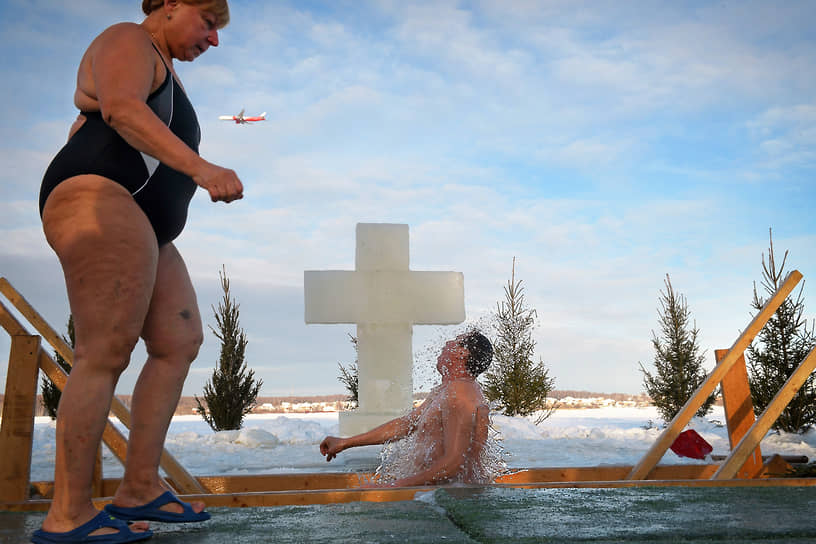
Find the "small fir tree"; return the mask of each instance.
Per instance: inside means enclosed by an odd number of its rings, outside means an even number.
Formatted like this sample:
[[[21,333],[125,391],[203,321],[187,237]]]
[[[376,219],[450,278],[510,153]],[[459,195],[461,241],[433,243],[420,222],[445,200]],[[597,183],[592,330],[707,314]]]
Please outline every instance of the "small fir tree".
[[[535,309],[527,309],[525,305],[522,281],[515,281],[515,259],[514,257],[511,277],[504,289],[505,300],[498,303],[495,315],[495,326],[497,337],[493,344],[494,350],[494,362],[484,376],[484,393],[487,399],[508,416],[527,416],[539,411],[543,411],[537,422],[544,421],[552,412],[555,406],[548,403],[547,399],[554,386],[554,379],[549,377],[548,371],[540,359],[538,365],[533,362],[535,344],[532,335],[537,315]]]
[[[704,353],[700,353],[697,336],[699,332],[694,323],[690,328],[690,313],[685,296],[674,291],[668,273],[665,280],[666,292],[661,291],[659,319],[662,337],[658,337],[652,330],[652,342],[655,352],[654,364],[655,374],[650,373],[639,363],[644,379],[644,387],[666,423],[672,420],[706,378],[707,374],[703,367]],[[712,392],[695,414],[701,418],[710,412],[717,394]]]
[[[219,272],[223,293],[223,297],[217,309],[213,308],[218,329],[209,328],[221,342],[220,358],[210,380],[205,384],[203,397],[206,407],[196,395],[197,411],[214,431],[241,429],[245,415],[251,412],[254,407],[262,384],[262,379],[254,380],[254,370],[248,369],[244,359],[247,342],[244,331],[239,325],[239,306],[230,295],[229,281],[222,267],[223,272]]]
[[[780,306],[759,333],[757,339],[747,349],[749,384],[755,411],[762,413],[783,385],[816,344],[813,322],[809,328],[804,317],[803,284],[795,298],[789,296]],[[804,433],[816,423],[816,375],[811,374],[773,425],[773,429],[795,433]],[[751,307],[758,312],[784,281],[783,271],[788,254],[786,250],[781,265],[777,270],[771,232],[769,231],[770,246],[767,263],[763,252],[762,259],[763,277],[761,285],[768,298],[759,296],[755,282]]]
[[[61,392],[53,382],[48,377],[43,375],[41,385],[41,402],[51,420],[55,420],[57,416],[58,407],[61,396]],[[63,335],[63,339],[72,349],[75,345],[75,335],[72,315],[69,315],[69,319],[67,325],[68,336]],[[67,375],[71,372],[71,367],[67,361],[55,350],[55,360]]]
[[[338,363],[341,373],[338,378],[348,391],[347,404],[350,409],[354,409],[358,406],[359,398],[358,399],[359,382],[358,359],[356,356],[355,361],[349,364],[348,368],[344,367],[341,363]],[[357,338],[350,334],[349,335],[350,340],[357,355],[358,349]]]

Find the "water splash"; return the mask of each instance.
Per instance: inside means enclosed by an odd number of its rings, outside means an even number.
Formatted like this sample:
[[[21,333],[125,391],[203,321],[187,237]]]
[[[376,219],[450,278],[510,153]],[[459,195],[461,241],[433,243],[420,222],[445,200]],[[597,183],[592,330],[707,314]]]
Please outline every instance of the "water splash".
[[[495,338],[496,322],[495,314],[488,313],[483,315],[468,319],[461,324],[436,327],[431,334],[431,338],[423,344],[423,346],[414,352],[413,381],[415,393],[428,392],[441,383],[441,378],[436,369],[437,359],[444,344],[449,340],[457,336],[474,330],[478,330],[493,342]]]
[[[380,463],[374,474],[374,480],[380,483],[389,483],[411,476],[427,469],[441,452],[438,447],[428,447],[420,431],[408,435],[403,439],[386,443],[380,454]],[[458,472],[448,483],[481,484],[491,483],[497,478],[508,471],[508,454],[503,446],[500,432],[490,423],[488,427],[488,437],[477,458],[467,459]]]
[[[466,320],[458,325],[437,327],[429,340],[414,355],[414,370],[413,380],[415,392],[433,391],[440,386],[441,377],[437,369],[437,360],[445,343],[454,337],[476,330],[492,339],[495,338],[496,318],[492,312]],[[419,430],[403,439],[385,444],[380,454],[380,464],[376,470],[374,478],[381,483],[388,483],[411,476],[427,469],[436,457],[441,454],[440,446],[433,443]],[[489,423],[487,440],[476,458],[466,460],[451,483],[464,483],[473,484],[488,483],[507,471],[507,454],[502,445],[500,433]]]

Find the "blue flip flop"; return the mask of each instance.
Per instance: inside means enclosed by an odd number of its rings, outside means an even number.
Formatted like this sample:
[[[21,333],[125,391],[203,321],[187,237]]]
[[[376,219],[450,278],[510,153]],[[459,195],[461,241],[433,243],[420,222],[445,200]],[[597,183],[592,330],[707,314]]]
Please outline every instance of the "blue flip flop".
[[[142,520],[177,523],[198,522],[205,521],[211,518],[209,513],[205,511],[198,513],[194,512],[190,504],[182,501],[173,495],[170,491],[167,491],[154,500],[144,505],[136,507],[122,507],[107,503],[103,510],[121,520],[132,521]],[[160,507],[173,502],[180,504],[183,508],[183,513],[168,512],[160,509]]]
[[[92,520],[68,532],[48,532],[41,529],[34,532],[30,541],[36,544],[66,544],[83,543],[106,544],[117,544],[133,542],[149,539],[153,535],[152,531],[137,532],[131,531],[126,522],[115,518],[106,512],[100,511]],[[90,535],[90,533],[101,528],[109,528],[118,529],[117,533],[98,535]]]

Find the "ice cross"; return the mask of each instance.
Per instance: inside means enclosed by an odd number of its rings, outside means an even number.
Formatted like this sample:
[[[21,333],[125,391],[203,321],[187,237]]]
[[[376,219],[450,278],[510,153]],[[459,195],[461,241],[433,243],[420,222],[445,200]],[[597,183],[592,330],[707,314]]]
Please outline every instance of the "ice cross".
[[[457,324],[465,320],[463,274],[458,272],[413,271],[409,270],[409,225],[358,223],[356,227],[356,255],[354,271],[304,271],[305,323],[355,323],[357,327],[358,373],[358,409],[340,414],[340,432],[345,435],[366,431],[387,420],[405,413],[412,408],[412,334],[414,324]]]

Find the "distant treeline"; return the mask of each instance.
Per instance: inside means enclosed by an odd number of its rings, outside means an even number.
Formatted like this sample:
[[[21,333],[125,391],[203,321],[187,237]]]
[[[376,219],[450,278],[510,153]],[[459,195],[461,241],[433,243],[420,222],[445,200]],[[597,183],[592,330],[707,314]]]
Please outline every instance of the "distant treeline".
[[[595,398],[600,397],[620,401],[632,400],[637,401],[649,401],[649,396],[644,393],[635,395],[620,393],[603,393],[575,390],[555,390],[550,393],[551,397],[559,400],[566,397],[579,398]],[[283,402],[296,403],[310,402],[314,403],[321,402],[332,402],[345,401],[347,396],[343,394],[336,394],[332,395],[290,396],[258,397],[257,402],[258,406],[265,404],[279,405]],[[196,406],[194,396],[182,396],[175,412],[176,415],[192,415]],[[40,396],[38,395],[35,410],[35,416],[43,416],[47,415],[42,405]],[[130,395],[116,395],[129,409],[131,400]],[[418,400],[424,399],[427,393],[415,393],[414,398]],[[0,415],[3,407],[3,395],[0,393]]]
[[[295,403],[306,402],[334,402],[346,400],[346,395],[340,394],[333,395],[313,396],[292,396],[270,397],[258,397],[257,401],[259,406],[266,403],[277,405],[283,402]],[[196,402],[193,396],[182,396],[174,414],[179,415],[190,415],[195,413]],[[35,416],[46,416],[47,414],[42,404],[41,395],[38,395],[35,407]],[[126,407],[130,408],[131,400],[131,395],[117,395],[117,397]],[[0,394],[0,414],[2,414],[4,395]]]
[[[580,399],[591,398],[602,398],[611,399],[617,401],[636,401],[645,402],[650,400],[650,396],[644,393],[636,394],[614,393],[603,393],[578,390],[554,390],[550,392],[550,397],[560,400],[564,398],[569,397]]]

